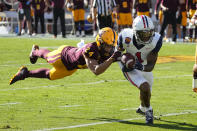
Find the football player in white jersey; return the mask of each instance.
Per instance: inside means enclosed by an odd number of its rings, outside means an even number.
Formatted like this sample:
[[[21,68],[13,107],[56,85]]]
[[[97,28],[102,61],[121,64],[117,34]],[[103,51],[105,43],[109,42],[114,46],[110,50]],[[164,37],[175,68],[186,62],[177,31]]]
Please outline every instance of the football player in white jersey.
[[[153,81],[153,75],[151,71],[153,70],[157,60],[158,54],[159,51],[162,46],[162,38],[158,32],[157,34],[154,30],[154,26],[152,21],[148,16],[142,15],[137,17],[136,17],[133,22],[133,29],[127,28],[121,31],[119,35],[117,49],[121,51],[126,50],[126,52],[131,54],[135,56],[136,62],[133,68],[134,69],[129,69],[124,65],[120,62],[119,61],[120,68],[121,68],[124,75],[131,84],[137,87],[140,91],[140,96],[141,104],[137,110],[136,112],[145,115],[147,124],[153,124],[153,110],[150,104],[151,92]]]

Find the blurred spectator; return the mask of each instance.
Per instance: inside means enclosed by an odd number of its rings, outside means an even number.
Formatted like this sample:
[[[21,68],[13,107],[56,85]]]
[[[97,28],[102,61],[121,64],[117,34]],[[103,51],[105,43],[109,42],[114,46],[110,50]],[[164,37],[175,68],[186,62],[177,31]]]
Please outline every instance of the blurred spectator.
[[[60,17],[61,29],[62,34],[62,38],[65,38],[66,37],[65,28],[65,8],[64,10],[65,6],[65,1],[63,0],[52,0],[52,4],[50,4],[49,0],[45,0],[48,7],[53,8],[53,26],[54,38],[58,37],[57,36],[57,23],[58,17]]]
[[[106,27],[111,27],[112,29],[112,13],[117,13],[116,8],[116,4],[115,0],[94,0],[93,3],[93,19],[96,20],[97,20],[97,24],[99,28],[100,29]]]
[[[52,7],[52,2],[53,1],[49,0],[50,8],[49,6],[45,6],[47,7],[45,14],[46,19],[47,17],[46,31],[46,33],[51,34],[52,32],[52,23],[53,21],[52,16],[53,18],[52,10],[51,5]]]
[[[179,0],[180,7],[180,11],[178,15],[177,22],[177,27],[178,37],[177,41],[180,42],[181,42],[185,41],[186,31],[187,20],[186,5],[186,0]],[[182,30],[181,28],[182,25]]]
[[[196,1],[194,0],[187,0],[186,7],[187,13],[188,11],[188,16],[191,22],[191,19],[195,13],[196,9]],[[195,24],[191,24],[191,23],[190,21],[189,28],[189,41],[192,42],[197,42],[197,26]],[[194,32],[194,36],[193,38],[193,34]]]
[[[163,21],[160,32],[161,35],[164,36],[164,32],[168,24],[172,24],[173,31],[172,40],[173,45],[176,41],[177,30],[176,27],[177,29],[176,24],[177,24],[176,19],[176,13],[178,9],[179,5],[179,0],[162,0],[161,3],[161,7],[163,11],[163,15],[164,15]]]
[[[94,11],[93,5],[93,1],[95,0],[90,0],[89,4],[90,2],[90,12],[89,17],[92,17],[90,19],[92,20],[93,26],[93,37],[96,37],[97,33],[97,27],[98,29],[97,25],[97,21],[94,19],[93,18],[93,9]]]
[[[7,9],[5,5],[2,0],[0,0],[0,12],[2,12],[6,10]],[[0,21],[4,21],[5,19],[6,18],[0,17]]]
[[[23,20],[25,15],[26,21],[27,19],[27,24],[29,32],[30,37],[32,34],[31,18],[31,10],[30,8],[31,0],[27,1],[29,0],[19,0],[19,4],[18,15],[19,20],[18,25],[19,28],[18,33],[17,35],[19,36],[21,35],[22,23]]]
[[[37,28],[38,30],[38,21],[40,20],[41,29],[41,33],[44,34],[45,32],[45,26],[44,13],[46,10],[47,9],[45,5],[45,1],[43,0],[32,0],[32,7],[34,11],[35,29],[34,27],[35,33],[36,34],[38,33]]]
[[[6,10],[7,10],[6,6],[2,0],[0,0],[0,12],[2,12]]]
[[[132,7],[133,1],[131,0],[116,0],[117,4],[117,16],[118,30],[120,33],[121,29],[131,27],[132,25]]]
[[[151,0],[134,0],[133,3],[133,12],[131,12],[135,15],[133,15],[135,19],[136,15],[137,13],[137,16],[141,15],[145,15],[151,17],[152,11],[152,5]]]
[[[85,21],[84,23],[85,17],[84,2],[84,0],[72,0],[72,2],[71,4],[71,0],[67,0],[66,2],[67,8],[71,8],[74,20],[74,26],[76,33],[76,37],[79,37],[80,31],[81,29],[81,36],[84,37],[85,37],[85,32],[84,27]]]

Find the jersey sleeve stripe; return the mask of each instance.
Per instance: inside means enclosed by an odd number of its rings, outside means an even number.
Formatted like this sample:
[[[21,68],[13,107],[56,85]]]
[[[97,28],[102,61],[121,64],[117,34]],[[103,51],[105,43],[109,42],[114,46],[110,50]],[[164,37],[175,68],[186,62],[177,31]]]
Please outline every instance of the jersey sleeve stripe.
[[[143,21],[144,27],[145,29],[146,27],[145,21],[143,15],[141,16]]]
[[[146,16],[144,16],[146,21],[147,27],[149,27],[148,21]]]

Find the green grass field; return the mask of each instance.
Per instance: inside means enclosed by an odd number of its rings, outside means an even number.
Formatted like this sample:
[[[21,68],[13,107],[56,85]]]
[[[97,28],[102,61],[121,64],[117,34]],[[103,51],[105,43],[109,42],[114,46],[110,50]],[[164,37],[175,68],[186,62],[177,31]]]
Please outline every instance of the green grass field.
[[[76,43],[80,41],[79,39],[61,39],[57,40],[51,39],[21,38],[0,38],[0,124],[0,130],[11,130],[32,131],[39,130],[43,131],[48,130],[91,131],[140,131],[144,130],[149,131],[176,130],[193,131],[197,131],[197,94],[192,92],[192,69],[194,62],[195,44],[164,44],[159,54],[160,57],[154,71],[154,83],[152,93],[151,104],[154,110],[154,114],[158,119],[154,121],[154,125],[150,126],[146,126],[144,117],[134,113],[140,103],[139,96],[139,90],[126,81],[116,62],[103,74],[96,76],[88,70],[79,70],[73,75],[60,80],[52,81],[44,79],[28,79],[16,83],[10,86],[9,81],[12,75],[16,73],[19,67],[23,65],[27,66],[30,70],[42,67],[52,67],[43,60],[39,59],[35,65],[30,64],[29,59],[29,55],[32,45],[36,43],[41,47],[48,48],[52,50],[63,44],[72,45],[76,46]]]

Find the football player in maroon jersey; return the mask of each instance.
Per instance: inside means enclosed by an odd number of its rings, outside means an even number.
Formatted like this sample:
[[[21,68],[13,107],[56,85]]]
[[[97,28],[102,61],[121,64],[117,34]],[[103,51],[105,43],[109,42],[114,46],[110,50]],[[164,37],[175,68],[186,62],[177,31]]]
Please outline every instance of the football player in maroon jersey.
[[[35,64],[38,58],[42,58],[46,60],[48,60],[46,61],[54,67],[51,69],[45,68],[41,68],[34,70],[28,70],[28,68],[23,66],[19,70],[11,79],[10,81],[10,85],[20,80],[24,80],[24,79],[29,77],[42,78],[47,78],[50,80],[54,80],[62,78],[71,75],[79,69],[84,69],[89,68],[95,75],[99,75],[106,71],[106,69],[122,54],[118,51],[114,52],[114,48],[117,44],[117,35],[115,31],[108,27],[104,28],[102,28],[99,32],[96,38],[96,42],[94,42],[87,44],[80,48],[64,45],[59,47],[58,49],[51,52],[49,50],[45,49],[39,49],[39,46],[35,45],[32,48],[32,50],[30,54],[30,63]]]

